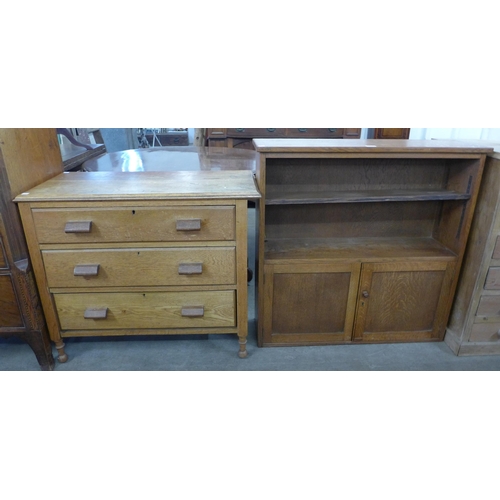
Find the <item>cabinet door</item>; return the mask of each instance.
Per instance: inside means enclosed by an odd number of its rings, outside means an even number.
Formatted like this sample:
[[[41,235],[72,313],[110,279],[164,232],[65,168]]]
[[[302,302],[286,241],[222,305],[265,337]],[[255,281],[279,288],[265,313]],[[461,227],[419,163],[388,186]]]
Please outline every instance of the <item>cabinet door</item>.
[[[360,263],[347,264],[265,265],[263,293],[261,300],[262,313],[260,322],[262,330],[259,334],[260,345],[307,345],[340,343],[351,340],[360,268]]]
[[[440,339],[444,333],[446,325],[449,306],[454,263],[447,261],[432,261],[430,262],[415,262],[369,263],[362,266],[354,331],[354,340],[369,342],[398,341],[411,341]]]

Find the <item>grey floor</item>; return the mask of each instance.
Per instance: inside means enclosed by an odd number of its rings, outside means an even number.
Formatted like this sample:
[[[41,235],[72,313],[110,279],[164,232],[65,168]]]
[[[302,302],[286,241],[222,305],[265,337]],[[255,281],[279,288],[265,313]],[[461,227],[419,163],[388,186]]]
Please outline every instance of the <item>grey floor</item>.
[[[443,343],[382,344],[297,347],[280,347],[258,348],[256,338],[256,325],[253,305],[255,291],[253,278],[249,285],[249,321],[248,358],[240,359],[237,355],[239,347],[236,335],[216,335],[188,337],[151,336],[141,337],[71,338],[65,339],[68,361],[63,364],[56,361],[56,371],[303,371],[500,371],[500,356],[476,356],[458,357]],[[30,371],[39,370],[36,358],[28,346],[18,339],[0,339],[0,371]],[[249,221],[249,258],[251,263],[254,257],[254,210],[250,210]]]

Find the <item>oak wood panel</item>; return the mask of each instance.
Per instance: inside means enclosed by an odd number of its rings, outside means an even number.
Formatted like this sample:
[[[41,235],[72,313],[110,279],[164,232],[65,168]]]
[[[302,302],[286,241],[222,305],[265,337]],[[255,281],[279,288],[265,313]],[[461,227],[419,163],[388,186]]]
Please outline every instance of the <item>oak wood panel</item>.
[[[300,261],[343,260],[362,260],[368,262],[373,261],[420,260],[418,261],[432,260],[455,261],[456,255],[431,238],[403,238],[315,238],[268,240],[265,244],[265,259],[270,262],[295,263]]]
[[[387,341],[391,339],[398,340],[417,338],[439,338],[444,332],[448,294],[451,284],[451,272],[453,267],[445,262],[419,263],[407,263],[363,264],[360,281],[354,338]]]
[[[45,129],[41,128],[27,129],[11,128],[9,129],[0,129],[0,143],[3,155],[13,162],[9,168],[9,182],[12,198],[60,174],[63,170],[62,159],[55,129]]]
[[[267,239],[294,238],[346,238],[393,237],[428,238],[432,237],[436,217],[441,209],[441,203],[437,201],[423,203],[417,202],[372,203],[364,203],[353,206],[349,204],[317,204],[308,206],[298,205],[283,206],[279,205],[266,207],[265,223]]]
[[[236,262],[235,247],[210,247],[206,248],[160,248],[156,249],[144,248],[135,249],[81,250],[54,250],[42,252],[49,288],[78,287],[91,288],[109,286],[154,286],[177,285],[236,284]],[[92,277],[74,276],[74,267],[86,264],[99,264],[98,274]],[[200,274],[180,274],[182,270],[180,266],[194,263],[200,264]]]
[[[259,197],[256,191],[253,176],[250,171],[188,171],[109,172],[104,171],[92,172],[74,172],[62,174],[22,194],[15,199],[19,202],[28,201],[77,201],[122,200],[126,201],[143,200],[193,199],[197,200],[212,199],[255,199]]]
[[[74,203],[75,208],[69,209],[34,209],[33,216],[36,226],[37,235],[39,243],[70,243],[160,241],[198,241],[225,240],[230,241],[235,239],[235,211],[234,206],[215,206],[205,207],[201,206],[146,208],[139,205],[120,208],[115,207],[95,209],[82,205],[78,209]],[[67,233],[64,228],[69,221],[92,221],[91,233]],[[195,219],[200,220],[201,227],[199,231],[189,231],[178,229],[178,222]]]
[[[284,344],[291,343],[305,345],[349,341],[352,335],[354,303],[356,297],[360,263],[344,264],[289,266],[278,266],[266,265],[264,286],[265,304],[263,332],[265,332],[261,342],[265,344]]]
[[[12,281],[11,275],[7,274],[8,275],[0,275],[0,334],[2,328],[24,328],[24,323],[20,311],[14,288]]]
[[[317,192],[333,191],[402,190],[406,189],[420,191],[443,189],[447,187],[450,160],[440,159],[433,161],[423,158],[316,158],[270,158],[266,163],[267,188],[274,185],[288,191],[290,185],[294,191],[298,186],[314,186]]]
[[[357,153],[361,156],[373,154],[378,155],[382,153],[399,154],[409,154],[414,157],[415,152],[427,155],[440,153],[448,155],[461,155],[462,159],[466,153],[473,154],[476,159],[481,154],[492,152],[494,148],[475,144],[468,145],[466,141],[458,143],[452,140],[387,140],[353,139],[348,142],[341,139],[253,139],[255,149],[262,153],[270,153],[289,154],[296,158],[299,153],[312,153],[316,155],[323,153],[331,154],[335,153],[352,155]]]
[[[199,328],[209,328],[236,326],[235,311],[235,291],[213,291],[199,292],[156,292],[134,293],[115,293],[55,294],[54,298],[60,321],[62,330],[93,330],[126,329],[134,328],[138,329]],[[105,320],[84,319],[84,315],[86,308],[108,308]],[[198,307],[203,306],[205,314],[201,317],[190,317],[182,316],[182,308],[190,306]]]

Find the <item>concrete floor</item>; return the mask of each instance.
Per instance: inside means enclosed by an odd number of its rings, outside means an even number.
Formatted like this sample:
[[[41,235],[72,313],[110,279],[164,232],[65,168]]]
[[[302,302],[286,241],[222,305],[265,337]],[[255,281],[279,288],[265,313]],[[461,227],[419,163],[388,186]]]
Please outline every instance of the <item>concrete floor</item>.
[[[218,335],[187,337],[154,336],[140,337],[72,338],[65,340],[69,360],[63,364],[56,361],[56,371],[258,371],[493,371],[500,370],[500,356],[483,356],[457,357],[443,342],[433,343],[350,345],[298,347],[279,347],[257,348],[256,326],[254,310],[255,277],[249,284],[249,323],[248,356],[245,360],[238,357],[239,344],[236,335]],[[40,369],[30,348],[19,339],[0,339],[0,371],[34,371]],[[249,210],[249,262],[254,262],[254,210]]]

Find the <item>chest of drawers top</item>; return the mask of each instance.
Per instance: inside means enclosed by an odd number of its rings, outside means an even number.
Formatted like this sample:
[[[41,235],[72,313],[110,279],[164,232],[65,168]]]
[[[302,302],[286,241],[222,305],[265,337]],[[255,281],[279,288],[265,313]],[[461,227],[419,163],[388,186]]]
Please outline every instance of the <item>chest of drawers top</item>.
[[[167,200],[193,200],[256,199],[261,196],[257,190],[253,173],[249,171],[176,171],[174,172],[69,172],[61,174],[16,197],[14,202],[75,202],[98,201],[124,201],[139,200],[144,201]]]

